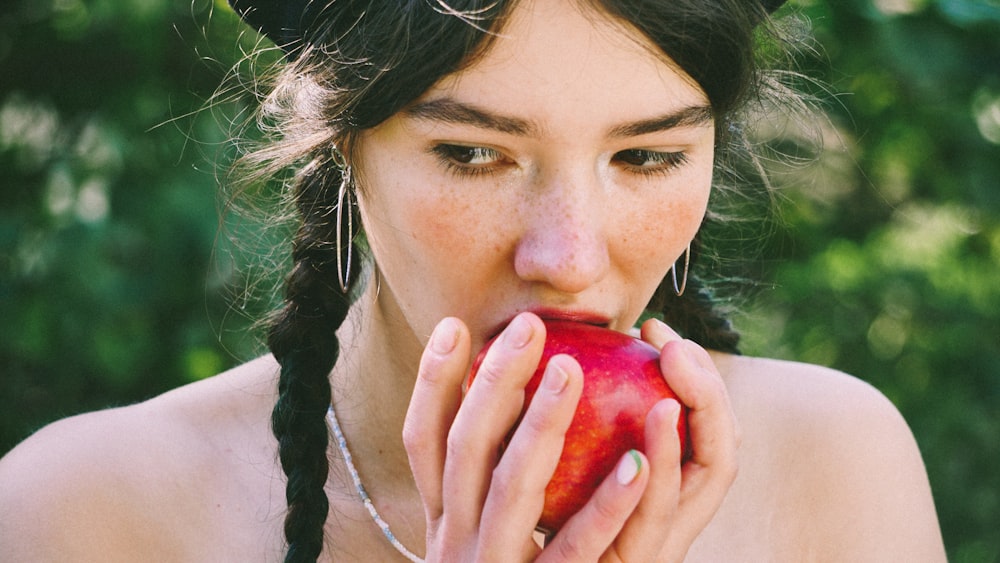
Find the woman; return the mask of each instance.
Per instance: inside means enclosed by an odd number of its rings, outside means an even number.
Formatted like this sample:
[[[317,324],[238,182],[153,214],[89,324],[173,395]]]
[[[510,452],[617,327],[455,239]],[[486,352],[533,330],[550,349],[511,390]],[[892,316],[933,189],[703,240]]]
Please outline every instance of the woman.
[[[886,398],[856,379],[818,367],[737,356],[737,338],[691,274],[709,204],[742,140],[738,116],[767,93],[754,63],[754,37],[767,31],[768,7],[751,0],[672,2],[398,2],[277,3],[236,1],[236,10],[285,49],[289,62],[264,110],[283,128],[281,141],[247,157],[267,170],[295,167],[294,203],[301,216],[284,306],[268,333],[271,355],[141,404],[70,418],[41,430],[0,461],[0,542],[5,560],[306,561],[470,560],[615,561],[941,561],[945,557],[923,465],[909,430]],[[502,455],[497,452],[521,409],[524,386],[538,363],[547,319],[569,319],[629,332],[652,306],[665,319],[642,322],[640,336],[661,350],[663,373],[689,411],[693,456],[682,464],[675,427],[680,404],[662,400],[648,414],[646,452],[624,457],[587,504],[555,535],[540,542],[534,531],[544,494],[583,383],[578,363],[562,355],[550,361],[542,387]],[[463,392],[471,357],[498,333],[475,384]]]

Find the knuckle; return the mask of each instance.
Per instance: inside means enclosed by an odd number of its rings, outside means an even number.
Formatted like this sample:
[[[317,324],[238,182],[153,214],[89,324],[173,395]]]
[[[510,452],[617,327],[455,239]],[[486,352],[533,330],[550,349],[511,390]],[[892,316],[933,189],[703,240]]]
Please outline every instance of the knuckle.
[[[459,561],[470,560],[469,547],[461,539],[475,533],[467,519],[451,517],[444,515],[435,522],[433,528],[428,528],[427,541],[427,561]]]
[[[490,487],[490,495],[495,497],[503,503],[509,500],[514,500],[523,498],[526,493],[523,480],[515,478],[501,467],[499,467],[493,471]]]
[[[570,534],[556,544],[557,550],[557,560],[574,561],[580,561],[585,560],[582,546],[580,545],[581,537],[575,534]]]
[[[448,434],[446,442],[446,451],[447,459],[458,459],[462,456],[462,452],[467,450],[469,443],[469,438],[460,432],[457,432],[454,427]]]
[[[594,498],[594,504],[593,508],[595,517],[594,522],[595,528],[600,531],[605,533],[613,531],[620,527],[623,519],[619,509],[613,500],[602,495],[596,495]]]
[[[728,390],[723,380],[717,376],[703,378],[703,384],[705,396],[717,401],[720,400],[728,401]]]
[[[661,355],[673,363],[680,363],[684,357],[684,345],[682,340],[667,340],[661,347]]]
[[[488,445],[481,435],[461,430],[454,425],[448,433],[445,445],[446,460],[455,460],[461,463],[466,463],[474,459],[480,459],[484,454],[490,462],[495,464],[499,456],[499,451],[492,455],[489,450],[492,446]]]
[[[497,386],[504,378],[505,371],[499,360],[495,357],[488,356],[481,365],[475,377],[476,385],[483,385],[491,387]]]
[[[533,409],[529,406],[528,410],[523,418],[518,424],[516,434],[524,436],[530,440],[534,440],[548,431],[553,431],[549,418],[545,416],[545,413],[539,413],[537,408]],[[536,405],[533,401],[532,405]]]
[[[417,384],[427,387],[440,387],[443,383],[444,376],[442,367],[438,361],[431,359],[425,357],[419,364],[417,375]]]
[[[403,423],[402,440],[404,447],[407,452],[412,454],[420,452],[426,441],[423,433],[412,421],[408,420]]]
[[[691,340],[684,340],[684,348],[699,365],[703,367],[713,364],[711,357],[705,348]]]
[[[729,409],[728,391],[723,381],[717,377],[709,377],[700,381],[698,386],[691,390],[690,407],[700,410],[709,407],[717,407],[721,406],[727,413]]]

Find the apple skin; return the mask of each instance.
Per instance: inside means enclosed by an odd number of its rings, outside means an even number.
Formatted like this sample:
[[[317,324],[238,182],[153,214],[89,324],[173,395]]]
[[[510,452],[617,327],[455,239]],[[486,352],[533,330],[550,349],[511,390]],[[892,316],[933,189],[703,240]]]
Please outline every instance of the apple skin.
[[[644,428],[647,414],[656,403],[665,398],[677,398],[665,381],[659,368],[660,352],[650,344],[626,334],[583,323],[557,320],[545,320],[547,338],[538,368],[526,387],[524,409],[526,410],[540,382],[549,358],[557,354],[566,354],[575,358],[582,368],[584,379],[582,394],[573,419],[565,437],[564,447],[553,477],[546,487],[544,507],[537,527],[548,532],[555,532],[587,502],[601,482],[608,476],[622,456],[631,449],[644,450]],[[690,455],[687,427],[687,410],[683,406],[677,427],[684,456]],[[474,362],[469,382],[474,378],[492,340],[481,351]]]

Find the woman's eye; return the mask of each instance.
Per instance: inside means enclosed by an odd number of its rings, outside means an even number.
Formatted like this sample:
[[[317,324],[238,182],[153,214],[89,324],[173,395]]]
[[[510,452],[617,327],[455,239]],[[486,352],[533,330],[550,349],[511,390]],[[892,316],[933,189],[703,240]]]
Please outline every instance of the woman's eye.
[[[614,156],[614,160],[642,173],[664,173],[687,163],[687,155],[682,152],[664,152],[641,149],[630,149],[618,152]]]
[[[483,147],[441,144],[436,146],[433,150],[442,161],[449,165],[456,165],[469,168],[486,167],[493,165],[504,159],[504,156],[497,150]]]

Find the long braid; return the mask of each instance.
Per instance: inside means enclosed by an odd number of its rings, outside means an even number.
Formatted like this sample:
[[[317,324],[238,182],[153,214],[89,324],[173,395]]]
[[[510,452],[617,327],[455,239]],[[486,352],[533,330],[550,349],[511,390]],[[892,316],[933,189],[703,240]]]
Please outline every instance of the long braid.
[[[285,562],[315,562],[323,548],[323,530],[330,506],[324,488],[328,475],[328,431],[325,416],[331,400],[329,376],[339,356],[339,342],[335,333],[346,317],[350,304],[348,296],[341,292],[337,283],[336,224],[334,202],[340,174],[327,160],[316,160],[303,172],[296,186],[296,202],[302,221],[293,244],[293,269],[286,281],[285,305],[272,324],[268,336],[268,346],[281,367],[277,401],[272,412],[272,430],[277,439],[280,462],[287,477],[286,496],[288,511],[285,518],[284,531],[288,546]],[[351,232],[345,240],[352,240]]]

